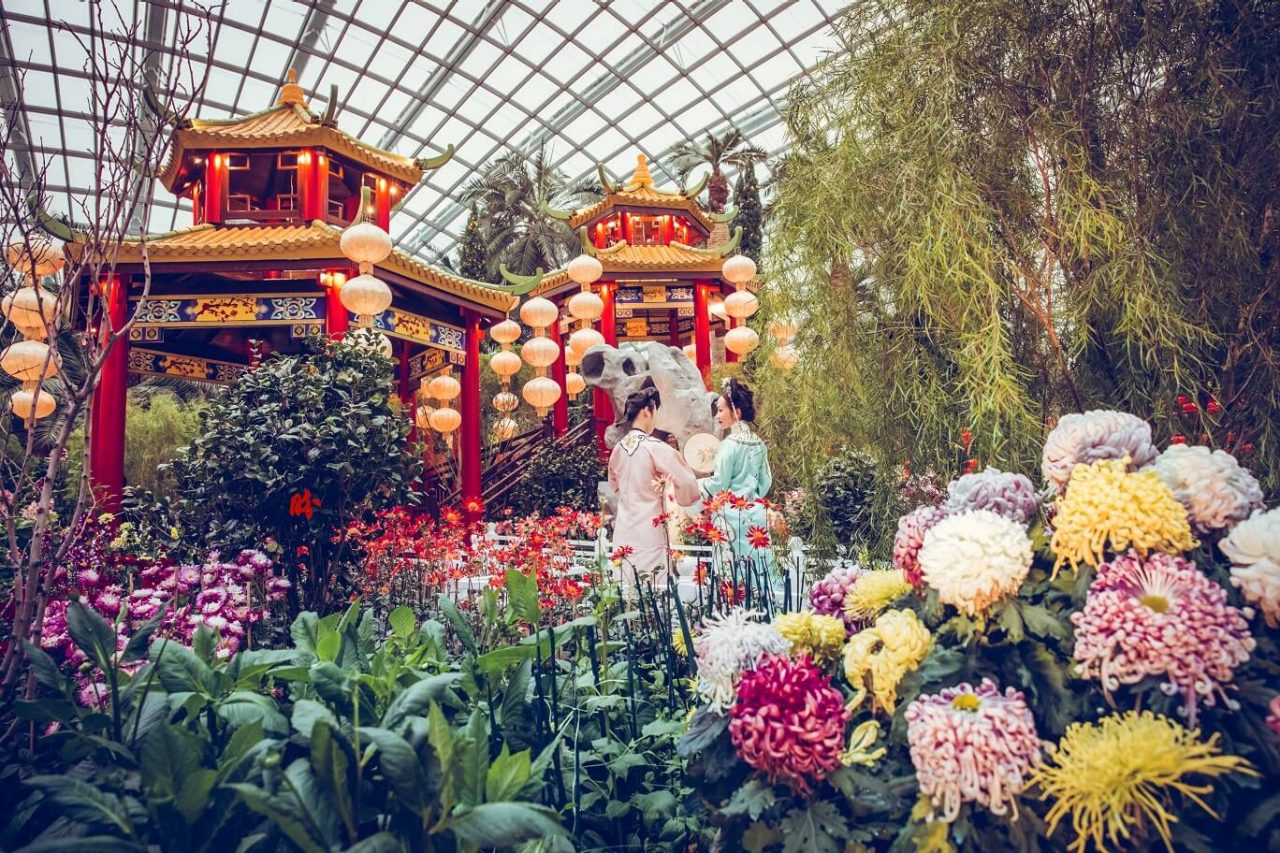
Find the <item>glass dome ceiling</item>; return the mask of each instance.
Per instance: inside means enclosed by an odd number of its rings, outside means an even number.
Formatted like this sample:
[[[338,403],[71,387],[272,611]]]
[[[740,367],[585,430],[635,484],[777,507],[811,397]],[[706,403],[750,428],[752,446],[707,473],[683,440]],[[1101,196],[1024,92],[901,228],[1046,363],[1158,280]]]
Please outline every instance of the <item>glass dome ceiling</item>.
[[[588,177],[601,161],[620,179],[629,176],[637,151],[650,155],[658,184],[672,182],[663,157],[679,141],[734,126],[773,156],[786,145],[780,111],[789,87],[836,45],[830,26],[842,3],[817,0],[562,0],[555,2],[444,0],[227,0],[216,21],[214,53],[205,95],[192,114],[212,119],[251,113],[273,105],[289,67],[297,70],[314,112],[326,109],[331,84],[339,86],[339,127],[359,139],[406,156],[432,156],[454,144],[457,154],[410,193],[390,223],[392,236],[402,247],[432,261],[454,249],[468,214],[458,201],[462,187],[481,167],[511,148],[529,155],[544,147],[552,163],[572,178]],[[25,72],[24,90],[17,95],[35,155],[53,159],[47,177],[55,211],[65,211],[94,187],[91,132],[77,105],[89,99],[83,54],[73,33],[89,24],[85,3],[62,0],[3,0],[1,50]],[[122,3],[121,12],[137,16],[138,29],[162,49],[169,45],[180,0]],[[165,231],[191,224],[190,207],[158,187],[149,231]]]

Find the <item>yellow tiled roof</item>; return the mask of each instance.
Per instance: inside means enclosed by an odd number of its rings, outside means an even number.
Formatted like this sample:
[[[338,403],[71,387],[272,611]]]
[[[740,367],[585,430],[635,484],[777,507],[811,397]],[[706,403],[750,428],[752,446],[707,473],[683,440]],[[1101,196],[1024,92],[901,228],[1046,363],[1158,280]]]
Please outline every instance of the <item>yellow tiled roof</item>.
[[[165,234],[148,236],[145,243],[147,256],[150,262],[214,263],[230,260],[332,260],[346,264],[339,246],[341,231],[319,221],[306,225],[276,225],[222,226],[206,224]],[[396,249],[379,267],[399,274],[423,285],[450,293],[476,304],[506,312],[514,307],[518,299],[501,288],[463,278],[438,269]],[[142,242],[133,238],[120,244],[115,263],[142,263]],[[74,256],[78,244],[72,243],[67,246],[68,254]]]
[[[576,229],[612,208],[630,206],[678,210],[688,213],[709,231],[713,228],[715,222],[694,200],[679,192],[665,192],[656,189],[647,166],[647,158],[640,153],[637,157],[637,166],[630,181],[619,189],[609,188],[602,165],[601,170],[602,180],[606,181],[607,194],[603,199],[591,205],[575,211],[568,220],[570,227]]]
[[[185,152],[199,150],[237,150],[285,147],[321,147],[412,185],[421,181],[424,171],[413,158],[402,156],[370,146],[336,128],[320,123],[300,102],[281,102],[266,111],[235,119],[225,120],[192,119],[189,126],[175,130],[170,156],[159,177],[167,189],[173,190]]]
[[[602,279],[607,280],[616,274],[641,272],[703,273],[709,281],[720,277],[724,259],[715,249],[701,250],[681,245],[633,246],[624,242],[609,248],[595,250],[596,257],[602,264],[604,271]],[[544,295],[561,289],[571,282],[566,269],[560,269],[545,275],[532,295]]]

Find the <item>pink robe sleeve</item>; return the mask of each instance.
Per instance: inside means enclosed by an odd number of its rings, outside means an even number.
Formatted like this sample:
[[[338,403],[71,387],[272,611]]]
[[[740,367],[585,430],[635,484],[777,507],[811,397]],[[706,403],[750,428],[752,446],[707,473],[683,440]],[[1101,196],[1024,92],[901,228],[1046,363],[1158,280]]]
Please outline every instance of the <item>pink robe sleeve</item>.
[[[688,506],[696,502],[700,497],[696,475],[686,462],[679,452],[664,443],[655,442],[651,449],[655,465],[659,473],[667,477],[674,488],[676,502],[682,506]]]

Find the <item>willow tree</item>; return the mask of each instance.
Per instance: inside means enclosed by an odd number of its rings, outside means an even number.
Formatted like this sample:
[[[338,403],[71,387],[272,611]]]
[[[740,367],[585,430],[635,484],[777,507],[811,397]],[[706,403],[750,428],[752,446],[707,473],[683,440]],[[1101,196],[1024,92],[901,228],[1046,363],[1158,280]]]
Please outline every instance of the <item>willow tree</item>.
[[[1178,432],[1240,453],[1274,491],[1280,476],[1280,210],[1280,5],[1268,0],[1156,0],[861,0],[842,13],[836,29],[842,48],[792,94],[787,118],[793,146],[778,191],[767,261],[766,313],[790,312],[801,320],[801,364],[788,375],[759,370],[765,384],[786,384],[787,407],[773,406],[767,426],[793,469],[806,476],[819,450],[850,441],[874,448],[883,459],[955,473],[962,430],[973,430],[973,452],[982,462],[1033,470],[1045,428],[1065,411],[1117,407],[1152,419],[1165,440]]]

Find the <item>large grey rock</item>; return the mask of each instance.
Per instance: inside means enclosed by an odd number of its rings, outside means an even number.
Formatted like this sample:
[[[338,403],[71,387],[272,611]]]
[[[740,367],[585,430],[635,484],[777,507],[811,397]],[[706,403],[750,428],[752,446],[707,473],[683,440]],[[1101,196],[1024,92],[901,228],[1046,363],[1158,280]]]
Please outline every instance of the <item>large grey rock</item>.
[[[618,416],[622,411],[625,400],[632,393],[650,385],[657,387],[662,399],[654,427],[675,436],[681,450],[691,435],[701,432],[716,433],[711,405],[717,394],[706,390],[698,370],[680,348],[653,342],[624,345],[621,349],[606,345],[592,347],[584,355],[579,370],[589,387],[600,389],[608,395]],[[606,430],[605,443],[611,449],[625,434],[628,427],[615,424]]]

